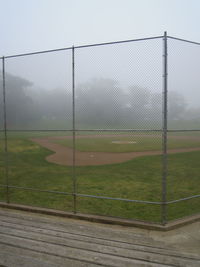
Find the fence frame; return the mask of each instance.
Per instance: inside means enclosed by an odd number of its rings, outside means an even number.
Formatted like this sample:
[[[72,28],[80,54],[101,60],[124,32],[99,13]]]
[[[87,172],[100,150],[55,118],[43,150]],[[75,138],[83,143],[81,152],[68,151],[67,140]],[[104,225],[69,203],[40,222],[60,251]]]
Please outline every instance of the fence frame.
[[[167,71],[167,62],[168,58],[167,47],[167,32],[164,32],[163,43],[163,102],[163,116],[162,123],[163,121],[162,140],[163,161],[162,165],[163,169],[162,180],[162,213],[161,217],[162,219],[162,223],[164,226],[167,222],[167,204],[166,206],[167,198],[166,200],[167,192],[167,162],[167,131],[168,127],[167,122],[167,116],[168,108],[167,110],[168,98],[168,91],[167,84],[168,86],[167,80],[168,76]]]
[[[2,130],[4,134],[4,146],[5,178],[6,184],[0,184],[0,187],[6,188],[6,202],[10,203],[9,189],[27,190],[41,192],[65,195],[73,197],[73,212],[77,214],[77,197],[81,197],[101,199],[113,200],[146,204],[160,205],[161,209],[161,224],[166,225],[168,221],[167,216],[167,205],[195,198],[199,198],[200,194],[178,199],[171,201],[167,201],[167,187],[168,165],[168,157],[167,148],[168,132],[187,131],[200,131],[196,129],[186,130],[169,130],[167,121],[168,117],[168,49],[167,42],[168,38],[195,44],[200,45],[199,43],[178,38],[167,35],[165,31],[163,36],[160,36],[121,41],[93,44],[78,46],[74,46],[65,48],[34,52],[0,57],[2,61],[2,75],[3,97],[3,125],[4,129]],[[162,94],[163,92],[162,103],[162,129],[159,130],[137,129],[76,129],[76,112],[75,108],[76,104],[75,97],[76,88],[75,79],[75,51],[82,48],[98,46],[106,46],[106,45],[150,40],[154,39],[163,39],[163,87]],[[77,193],[76,163],[76,133],[85,131],[100,131],[104,132],[108,131],[121,132],[158,132],[162,133],[162,197],[161,195],[162,201],[149,201],[133,199],[113,198],[111,197],[82,194]],[[72,130],[66,130],[59,129],[55,130],[19,130],[11,130],[7,129],[6,93],[5,63],[6,59],[17,57],[21,57],[39,54],[56,52],[57,51],[64,51],[67,50],[71,50],[72,64]],[[19,131],[31,132],[38,131],[42,132],[45,131],[68,131],[72,133],[73,143],[73,158],[72,175],[73,187],[72,192],[66,192],[43,190],[25,187],[14,186],[10,185],[9,180],[8,148],[8,138],[7,136],[8,132],[16,132]]]

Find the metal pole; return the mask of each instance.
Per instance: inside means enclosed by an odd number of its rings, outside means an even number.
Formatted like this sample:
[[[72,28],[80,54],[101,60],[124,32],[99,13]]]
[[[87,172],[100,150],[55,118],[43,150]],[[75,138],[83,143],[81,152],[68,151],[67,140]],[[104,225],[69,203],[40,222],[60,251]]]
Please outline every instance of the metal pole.
[[[7,122],[6,105],[6,91],[5,74],[5,59],[3,56],[2,61],[2,70],[3,88],[3,109],[4,127],[4,151],[5,157],[4,155],[5,165],[5,171],[6,189],[6,197],[7,203],[10,203],[9,191],[9,187],[8,170],[8,146],[7,129]]]
[[[167,32],[164,32],[163,43],[163,92],[163,122],[162,120],[163,125],[162,140],[163,158],[162,160],[163,164],[162,183],[162,223],[164,226],[167,222],[167,203],[166,205],[167,199],[167,166],[168,161],[167,156],[167,108],[168,94],[167,96],[168,91],[167,76],[168,76],[167,69],[168,65],[167,58],[168,54],[167,53]]]
[[[72,166],[73,186],[73,201],[74,213],[78,212],[77,211],[76,204],[77,183],[76,179],[75,166],[75,154],[76,142],[75,144],[76,139],[75,122],[75,49],[73,45],[72,50],[72,116],[73,140],[73,153]]]

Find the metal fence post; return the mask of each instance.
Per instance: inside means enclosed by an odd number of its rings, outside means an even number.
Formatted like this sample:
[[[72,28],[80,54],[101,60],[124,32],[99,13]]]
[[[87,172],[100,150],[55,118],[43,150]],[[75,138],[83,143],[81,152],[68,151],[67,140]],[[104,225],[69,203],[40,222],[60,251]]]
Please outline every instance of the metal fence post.
[[[75,145],[76,138],[75,121],[75,49],[73,45],[72,50],[72,118],[73,136],[73,151],[72,168],[73,188],[73,203],[74,213],[78,212],[77,211],[77,206],[76,208],[77,201],[76,197],[77,191],[77,185],[75,169],[75,153],[76,143]]]
[[[167,47],[167,32],[164,32],[163,41],[163,118],[162,122],[163,126],[162,133],[162,148],[163,152],[162,159],[163,168],[162,179],[162,223],[164,226],[167,222],[167,203],[166,205],[167,199],[167,168],[168,170],[167,161],[168,161],[167,156],[167,132],[168,128],[167,121],[167,106],[168,96],[167,85],[168,87],[167,80],[167,75],[168,77],[167,68],[168,64],[167,59],[168,54]]]
[[[3,109],[4,127],[4,153],[5,167],[5,171],[6,189],[6,199],[7,203],[10,203],[9,189],[9,185],[8,168],[8,152],[7,129],[7,124],[6,101],[6,90],[5,73],[5,59],[3,56],[2,61],[2,70],[3,88]]]

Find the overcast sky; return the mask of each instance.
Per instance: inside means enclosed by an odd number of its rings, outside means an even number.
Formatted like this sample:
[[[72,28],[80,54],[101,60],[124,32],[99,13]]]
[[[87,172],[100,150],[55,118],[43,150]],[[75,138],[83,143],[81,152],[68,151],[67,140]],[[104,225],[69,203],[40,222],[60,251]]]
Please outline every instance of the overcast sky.
[[[148,37],[163,35],[166,30],[168,35],[200,42],[200,0],[68,0],[0,0],[0,56],[10,55],[79,45]],[[113,46],[98,47],[75,50],[75,59],[76,85],[84,83],[94,78],[106,78],[118,81],[123,89],[131,85],[147,88],[153,92],[162,92],[163,84],[163,43],[162,38],[144,42],[137,42]],[[41,54],[37,56],[21,57],[6,60],[6,72],[27,79],[37,88],[51,89],[60,88],[71,88],[72,57],[71,50],[55,53]],[[200,66],[200,46],[183,42],[168,39],[168,46],[169,64],[168,70],[169,90],[179,92],[184,96],[188,103],[199,106],[200,88],[199,72]]]
[[[103,42],[152,36],[162,35],[165,30],[171,35],[193,40],[200,42],[200,33],[199,29],[200,23],[200,0],[0,0],[0,7],[1,11],[0,20],[0,56],[25,52],[50,49],[90,43]]]

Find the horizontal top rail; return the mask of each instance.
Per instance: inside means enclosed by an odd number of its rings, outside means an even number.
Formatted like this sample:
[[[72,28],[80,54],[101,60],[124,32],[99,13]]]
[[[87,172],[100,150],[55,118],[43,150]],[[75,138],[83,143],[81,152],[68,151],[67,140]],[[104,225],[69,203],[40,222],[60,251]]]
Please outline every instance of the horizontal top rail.
[[[200,43],[198,42],[188,40],[184,39],[171,36],[167,36],[167,38],[176,40],[185,42],[193,44],[200,45]]]
[[[3,59],[13,58],[27,56],[41,54],[55,52],[63,51],[72,49],[72,47],[67,47],[65,48],[54,49],[48,50],[39,51],[24,53],[20,54],[10,55],[0,57],[0,59],[1,59],[5,58]]]
[[[64,48],[54,49],[48,50],[38,51],[27,53],[17,54],[13,55],[9,55],[0,57],[0,59],[6,58],[4,59],[19,57],[34,55],[46,53],[56,52],[68,50],[84,48],[90,47],[101,46],[116,44],[126,43],[131,42],[141,41],[150,40],[156,39],[163,38],[163,36],[153,36],[155,37],[140,38],[136,39],[132,39],[119,41],[107,42],[91,44],[77,46],[73,46]]]
[[[99,43],[89,44],[84,45],[67,47],[55,49],[45,50],[31,52],[19,54],[9,55],[0,57],[0,60],[4,59],[20,57],[47,53],[63,51],[68,50],[85,48],[90,47],[102,46],[109,45],[126,43],[133,42],[150,40],[162,38],[165,37],[162,35],[160,36],[156,36],[143,38],[131,39],[118,41],[108,42]],[[200,43],[198,42],[188,40],[171,36],[167,36],[167,38],[181,41],[193,44],[200,45]]]
[[[103,43],[99,43],[86,45],[76,46],[73,48],[84,48],[89,47],[100,46],[109,45],[116,44],[127,43],[131,42],[144,41],[148,40],[159,39],[163,38],[163,36],[156,36],[152,37],[142,38],[134,39],[119,41],[107,42]]]

